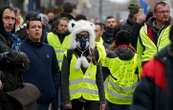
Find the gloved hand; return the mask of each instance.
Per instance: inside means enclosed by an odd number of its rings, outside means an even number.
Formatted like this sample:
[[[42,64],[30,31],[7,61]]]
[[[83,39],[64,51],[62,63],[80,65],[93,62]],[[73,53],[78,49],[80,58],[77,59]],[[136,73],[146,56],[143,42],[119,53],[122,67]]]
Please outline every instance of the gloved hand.
[[[23,72],[29,68],[29,64],[30,62],[27,56],[24,52],[19,52],[12,50],[8,50],[10,51],[7,51],[3,53],[0,54],[0,64],[3,66],[0,68],[4,69],[8,69],[7,68],[13,71],[16,71]]]
[[[22,73],[27,70],[29,69],[29,65],[30,63],[29,59],[25,53],[23,52],[20,52],[16,53],[11,53],[13,54],[11,58],[9,58],[12,62],[12,63],[15,68],[14,69],[19,72]],[[15,59],[10,59],[13,57]]]
[[[5,63],[6,64],[14,62],[19,53],[19,52],[12,50],[8,50],[10,51],[6,51],[0,54],[0,58],[1,62]]]

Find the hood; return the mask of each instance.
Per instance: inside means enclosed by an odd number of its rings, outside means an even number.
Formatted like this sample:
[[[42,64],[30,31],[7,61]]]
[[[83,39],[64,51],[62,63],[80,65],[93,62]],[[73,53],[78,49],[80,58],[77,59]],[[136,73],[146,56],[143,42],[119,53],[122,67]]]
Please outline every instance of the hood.
[[[95,26],[92,22],[84,20],[81,20],[77,21],[71,20],[69,23],[68,28],[71,33],[72,37],[72,46],[70,47],[75,48],[76,48],[76,42],[75,38],[76,40],[76,35],[81,32],[84,31],[85,31],[89,33],[89,48],[94,49],[95,47],[95,36],[96,38],[95,33],[94,29],[95,31]]]
[[[134,50],[130,48],[119,47],[117,48],[113,51],[114,53],[114,55],[115,53],[117,57],[118,57],[122,60],[129,60],[133,58],[135,54]]]
[[[0,33],[4,36],[8,36],[8,34],[5,30],[3,26],[3,23],[2,18],[4,10],[9,8],[10,9],[12,8],[8,6],[7,7],[1,8],[0,11]],[[12,32],[13,34],[15,31],[15,26],[14,24],[14,28]]]

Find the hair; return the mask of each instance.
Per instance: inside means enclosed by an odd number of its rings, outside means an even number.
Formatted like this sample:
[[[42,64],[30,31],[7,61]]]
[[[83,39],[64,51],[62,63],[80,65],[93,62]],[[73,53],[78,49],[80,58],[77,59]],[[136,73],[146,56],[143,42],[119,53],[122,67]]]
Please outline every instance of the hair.
[[[39,14],[40,13],[38,13],[34,11],[30,11],[26,14],[25,18],[25,22],[27,22],[31,17],[36,16]]]
[[[52,29],[51,29],[53,33],[57,33],[57,25],[61,22],[59,21],[64,20],[68,22],[69,22],[69,19],[66,17],[60,17],[59,16],[55,17],[55,19],[53,21]]]
[[[79,15],[76,15],[75,19],[76,21],[81,20],[87,20],[87,17],[86,16],[82,14],[77,14]]]
[[[103,29],[104,31],[105,25],[104,24],[100,22],[96,22],[95,25],[99,25],[102,31]]]
[[[14,15],[15,13],[16,15],[15,10],[13,7],[9,6],[5,6],[1,8],[0,9],[0,33],[5,36],[7,36],[7,34],[4,28],[3,23],[3,19],[2,21],[3,14],[6,9],[10,9],[9,10],[14,12]],[[12,31],[13,34],[15,31],[15,24],[14,27]]]
[[[14,7],[8,6],[4,6],[6,7],[0,8],[1,18],[3,16],[3,12],[7,9],[9,9],[9,10],[14,12],[15,15],[16,13],[16,11]]]
[[[154,7],[154,12],[158,11],[157,10],[158,5],[167,6],[168,4],[166,2],[162,1],[158,2],[157,2]]]
[[[131,39],[130,34],[128,31],[125,30],[121,30],[117,32],[115,36],[115,41],[116,45],[126,44],[130,44],[131,43]]]
[[[106,20],[114,18],[114,16],[108,16],[107,15]]]
[[[128,7],[129,12],[129,16],[132,17],[137,13],[139,12],[140,8],[141,7],[137,4],[130,4]]]
[[[30,16],[30,17],[27,21],[27,28],[28,30],[29,26],[30,21],[38,21],[42,22],[41,19],[41,18],[38,14],[36,15]]]

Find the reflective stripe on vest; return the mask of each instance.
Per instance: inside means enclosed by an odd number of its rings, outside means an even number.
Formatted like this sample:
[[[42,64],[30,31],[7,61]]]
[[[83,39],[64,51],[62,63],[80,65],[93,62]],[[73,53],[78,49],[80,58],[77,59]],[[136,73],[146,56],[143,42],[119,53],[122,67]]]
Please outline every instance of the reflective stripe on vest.
[[[85,82],[93,84],[95,84],[95,80],[84,78],[82,79],[74,80],[70,80],[70,85],[76,84],[81,82]]]
[[[128,100],[126,99],[131,100],[132,96],[132,94],[126,95],[118,93],[115,91],[110,90],[112,89],[106,88],[107,92],[113,97],[117,97],[118,98]],[[107,85],[110,83],[106,82],[105,85],[106,87],[110,85]]]
[[[96,46],[99,54],[99,61],[101,61],[106,57],[106,53],[105,48],[103,45],[103,39],[101,37],[99,42],[96,42]]]
[[[85,88],[78,88],[80,89],[72,90],[70,92],[70,94],[85,93],[92,94],[98,94],[98,90],[93,90]]]
[[[113,88],[118,89],[124,91],[128,91],[134,89],[137,85],[139,83],[135,83],[129,86],[123,87],[124,86],[120,86],[110,80],[109,79],[109,83]],[[128,82],[127,81],[127,83],[128,83]]]
[[[99,101],[98,88],[96,82],[96,70],[97,66],[92,63],[90,63],[90,65],[87,69],[85,73],[83,73],[81,69],[77,70],[75,69],[75,65],[77,60],[75,55],[73,53],[72,56],[70,67],[69,85],[70,91],[70,100],[77,99],[81,98],[82,97],[86,100]]]
[[[61,43],[57,35],[52,32],[49,32],[48,35],[47,40],[48,38],[48,44],[50,44],[54,49],[56,53],[56,56],[61,70],[62,61],[63,61],[64,52],[68,50],[66,49],[69,49],[71,45],[71,36],[69,35],[65,37],[63,42]]]
[[[110,102],[116,104],[131,104],[132,102],[132,98],[133,92],[137,85],[138,77],[138,75],[134,73],[137,67],[137,55],[135,55],[131,60],[125,61],[122,60],[117,57],[118,58],[105,58],[106,62],[105,64],[106,64],[111,73],[112,74],[108,76],[105,82],[105,87],[106,99]]]
[[[139,43],[137,46],[137,53],[139,55],[141,55],[141,60],[142,62],[147,61],[153,58],[155,54],[163,48],[170,43],[169,36],[170,26],[167,27],[162,30],[158,38],[157,44],[155,45],[154,43],[147,34],[147,26],[146,24],[140,29],[140,33],[139,31],[141,42],[139,42],[143,44],[141,44],[143,48],[144,47],[145,47],[144,51],[139,51],[143,49],[139,48],[138,49],[139,45],[138,47]],[[141,52],[143,53],[140,53]]]

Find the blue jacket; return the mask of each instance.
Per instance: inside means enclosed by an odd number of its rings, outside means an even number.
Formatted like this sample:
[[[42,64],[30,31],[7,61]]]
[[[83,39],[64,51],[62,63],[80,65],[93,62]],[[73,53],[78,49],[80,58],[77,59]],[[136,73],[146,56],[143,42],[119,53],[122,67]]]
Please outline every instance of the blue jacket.
[[[25,52],[28,56],[31,62],[29,70],[24,73],[23,75],[23,79],[25,82],[29,82],[34,84],[35,85],[40,89],[41,95],[40,100],[39,98],[38,103],[43,104],[47,104],[51,102],[56,96],[58,83],[58,76],[59,69],[58,64],[56,59],[56,55],[52,47],[44,43],[35,43],[31,41],[28,39],[26,39],[21,46],[21,50]]]

